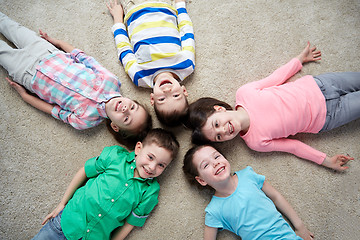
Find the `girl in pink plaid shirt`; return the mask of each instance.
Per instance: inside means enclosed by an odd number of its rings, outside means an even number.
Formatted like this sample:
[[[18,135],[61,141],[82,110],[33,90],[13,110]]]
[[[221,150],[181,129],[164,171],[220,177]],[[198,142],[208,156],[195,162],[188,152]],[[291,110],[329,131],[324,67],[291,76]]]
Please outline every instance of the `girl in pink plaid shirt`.
[[[34,32],[22,26],[0,12],[0,32],[18,48],[13,48],[3,41],[0,41],[0,64],[7,70],[13,81],[7,78],[8,82],[19,94],[25,102],[46,113],[51,114],[54,118],[59,119],[79,130],[90,128],[99,124],[107,118],[109,128],[117,140],[131,148],[135,142],[141,139],[152,126],[151,116],[144,107],[137,102],[122,96],[120,92],[121,83],[116,76],[102,66],[92,57],[88,56],[82,51],[61,40],[55,39],[40,30],[40,37]],[[38,97],[28,93],[25,89],[37,95]]]

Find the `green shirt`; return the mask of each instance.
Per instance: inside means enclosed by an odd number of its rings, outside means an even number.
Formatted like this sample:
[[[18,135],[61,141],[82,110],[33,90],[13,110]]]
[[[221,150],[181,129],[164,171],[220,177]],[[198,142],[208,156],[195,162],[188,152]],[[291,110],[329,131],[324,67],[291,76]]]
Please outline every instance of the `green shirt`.
[[[64,209],[61,218],[61,226],[64,234],[67,239],[92,239],[96,240],[105,239],[109,239],[112,231],[118,227],[124,225],[125,221],[134,226],[143,226],[148,215],[158,203],[158,195],[160,187],[156,179],[143,179],[134,177],[135,163],[135,152],[130,153],[125,149],[119,146],[113,146],[109,147],[105,147],[100,156],[88,160],[85,164],[85,171],[86,175],[89,179],[84,186],[76,190],[73,196]]]

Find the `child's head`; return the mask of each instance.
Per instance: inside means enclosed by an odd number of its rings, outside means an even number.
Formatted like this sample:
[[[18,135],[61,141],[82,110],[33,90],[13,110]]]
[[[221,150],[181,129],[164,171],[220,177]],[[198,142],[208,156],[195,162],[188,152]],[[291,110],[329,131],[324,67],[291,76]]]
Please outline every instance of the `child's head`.
[[[111,99],[106,103],[105,108],[108,117],[107,122],[107,126],[109,130],[113,135],[118,142],[126,146],[130,149],[133,149],[137,141],[141,141],[152,127],[152,118],[148,111],[145,108],[145,107],[136,101],[123,97],[117,97]]]
[[[216,186],[223,181],[227,180],[230,175],[231,171],[230,165],[226,158],[216,149],[210,145],[198,145],[188,150],[184,158],[183,170],[189,182],[195,184],[199,184],[202,186],[208,186],[212,187]]]
[[[151,93],[150,98],[151,103],[154,107],[155,112],[160,122],[168,126],[176,126],[181,123],[183,118],[187,115],[188,109],[188,103],[187,98],[188,94],[185,87],[180,84],[178,76],[170,72],[162,72],[155,77],[154,84],[153,93]]]
[[[209,97],[204,97],[206,98],[201,98],[196,101],[189,106],[189,110],[188,127],[193,129],[192,136],[192,142],[198,144],[207,143],[214,140],[208,139],[204,134],[203,129],[209,117],[217,111],[217,107],[222,107],[227,110],[232,110],[231,106],[225,102]]]
[[[163,129],[157,128],[149,131],[149,132],[142,142],[137,142],[135,149],[136,170],[141,178],[151,178],[159,176],[176,156],[178,152],[179,148],[179,144],[174,135],[170,132]]]

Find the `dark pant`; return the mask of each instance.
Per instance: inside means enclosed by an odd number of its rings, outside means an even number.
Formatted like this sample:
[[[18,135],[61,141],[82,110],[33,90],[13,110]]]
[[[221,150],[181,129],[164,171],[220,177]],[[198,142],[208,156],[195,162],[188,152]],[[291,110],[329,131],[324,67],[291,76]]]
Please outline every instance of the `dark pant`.
[[[326,100],[326,106],[327,110],[325,123],[323,127],[320,131],[327,131],[335,128],[357,119],[360,118],[360,72],[340,72],[338,73],[328,73],[316,76],[313,76],[315,80],[322,92]]]

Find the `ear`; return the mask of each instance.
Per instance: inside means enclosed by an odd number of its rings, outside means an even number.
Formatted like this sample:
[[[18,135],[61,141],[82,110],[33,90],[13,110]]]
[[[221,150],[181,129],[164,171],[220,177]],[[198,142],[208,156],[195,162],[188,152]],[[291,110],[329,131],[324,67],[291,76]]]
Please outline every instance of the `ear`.
[[[119,132],[120,128],[114,123],[112,121],[110,125],[115,132]]]
[[[203,179],[198,176],[195,177],[195,178],[199,183],[200,185],[204,186],[208,185],[207,184]]]
[[[152,92],[150,95],[150,102],[153,107],[154,105],[154,95]]]
[[[188,97],[188,93],[187,90],[184,85],[182,86],[183,94],[187,97]]]
[[[226,108],[222,106],[216,105],[215,105],[212,107],[216,110],[214,111],[226,111]]]
[[[135,146],[135,150],[133,151],[135,151],[135,155],[138,155],[140,152],[143,146],[144,145],[140,142],[137,142]]]

